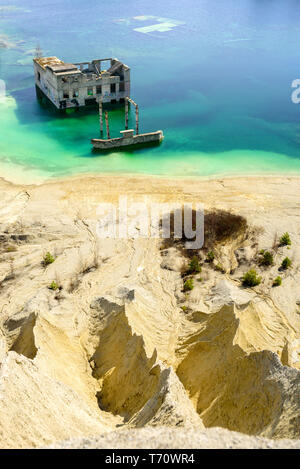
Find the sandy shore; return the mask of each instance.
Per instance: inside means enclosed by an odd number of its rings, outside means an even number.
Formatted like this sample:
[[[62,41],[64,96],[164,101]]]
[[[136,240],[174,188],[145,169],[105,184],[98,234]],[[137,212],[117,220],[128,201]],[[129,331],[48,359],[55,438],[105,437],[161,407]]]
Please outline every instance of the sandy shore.
[[[172,198],[199,197],[211,200],[222,193],[226,198],[232,194],[252,194],[253,197],[265,194],[270,197],[275,196],[279,203],[285,203],[294,192],[296,198],[299,190],[300,176],[296,175],[288,175],[284,176],[270,175],[231,176],[203,178],[199,177],[185,177],[172,178],[148,175],[141,175],[131,174],[119,175],[115,173],[102,173],[95,175],[86,174],[40,181],[32,183],[28,182],[22,183],[21,177],[15,182],[13,177],[0,178],[0,188],[15,187],[19,190],[34,189],[43,192],[43,187],[51,192],[63,190],[71,195],[75,188],[80,196],[94,196],[115,198],[123,194],[158,196],[165,194]]]
[[[291,229],[296,233],[298,229],[295,223],[298,219],[300,187],[300,176],[281,177],[269,176],[231,177],[211,179],[193,178],[169,178],[153,176],[121,175],[110,175],[104,174],[95,176],[86,175],[54,180],[35,185],[15,184],[0,178],[0,189],[3,202],[21,191],[30,194],[30,198],[34,203],[35,209],[44,213],[45,209],[52,211],[59,206],[67,208],[71,212],[84,212],[86,216],[95,216],[98,204],[102,202],[109,202],[117,204],[120,196],[126,195],[129,201],[189,202],[196,202],[204,204],[204,208],[215,207],[220,207],[238,212],[248,217],[256,224],[264,223],[266,214],[273,216],[272,225],[281,225],[283,209],[287,211],[285,222],[286,230]]]

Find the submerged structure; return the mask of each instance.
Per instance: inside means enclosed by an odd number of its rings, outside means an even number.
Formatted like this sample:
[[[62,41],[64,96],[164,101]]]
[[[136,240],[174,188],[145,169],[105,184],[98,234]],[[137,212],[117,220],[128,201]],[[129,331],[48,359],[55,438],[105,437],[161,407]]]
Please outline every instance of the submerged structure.
[[[125,98],[130,97],[130,68],[116,58],[97,59],[90,62],[70,63],[66,63],[56,57],[36,57],[34,61],[35,83],[38,96],[45,96],[58,109],[74,108],[79,107],[90,106],[100,102],[109,103],[125,102]],[[108,63],[108,68],[102,70],[103,63]]]
[[[103,107],[101,99],[99,102],[99,111],[100,129],[101,139],[92,139],[91,142],[95,151],[112,151],[115,149],[123,149],[134,148],[136,149],[140,147],[160,144],[164,138],[163,132],[160,130],[153,132],[139,134],[139,107],[131,98],[127,97],[125,99],[125,130],[121,131],[122,137],[114,138],[110,138],[109,122],[108,117],[108,113],[106,110],[105,113],[106,133],[107,139],[103,139]],[[133,129],[128,129],[128,120],[129,104],[132,104],[135,108],[136,124],[135,129],[136,135]]]
[[[146,133],[140,134],[134,134],[134,129],[130,129],[121,131],[122,137],[115,138],[109,139],[92,139],[91,142],[93,146],[94,150],[103,151],[111,151],[115,149],[127,149],[132,147],[132,149],[150,145],[157,145],[163,140],[164,136],[162,131],[160,130],[153,132]]]
[[[91,62],[67,63],[56,57],[42,57],[40,53],[33,59],[37,97],[44,97],[52,103],[57,109],[61,110],[95,105],[99,105],[100,131],[101,138],[91,140],[94,150],[107,151],[123,147],[136,147],[159,144],[164,138],[162,130],[154,132],[139,134],[139,107],[130,97],[130,68],[116,58],[109,58],[93,60]],[[107,103],[117,103],[118,101],[125,104],[125,130],[121,132],[122,137],[116,138],[110,138],[108,115],[106,110],[105,115],[107,139],[103,139],[103,105]],[[128,116],[129,104],[135,106],[136,122],[135,135],[133,130],[128,129]]]

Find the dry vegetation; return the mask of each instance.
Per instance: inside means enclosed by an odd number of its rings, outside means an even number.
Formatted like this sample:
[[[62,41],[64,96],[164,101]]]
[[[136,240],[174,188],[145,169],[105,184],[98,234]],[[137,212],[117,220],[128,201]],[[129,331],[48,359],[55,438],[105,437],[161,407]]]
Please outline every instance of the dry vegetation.
[[[251,235],[251,231],[248,225],[246,218],[240,215],[235,214],[229,211],[218,209],[213,209],[206,212],[204,216],[204,244],[202,248],[202,252],[207,252],[219,244],[238,239],[242,242],[246,240]],[[164,240],[162,247],[164,249],[175,246],[187,257],[192,258],[195,254],[198,255],[198,250],[187,250],[184,244],[188,241],[192,241],[196,238],[190,240],[185,235],[183,231],[181,238],[174,238],[174,225],[175,215],[173,211],[170,215],[170,224],[171,228],[170,233],[170,238]],[[194,209],[192,212],[192,228],[194,232],[197,227],[197,217],[202,214],[199,214]],[[183,227],[184,225],[184,212],[182,211]],[[161,227],[163,224],[163,220],[161,220]]]

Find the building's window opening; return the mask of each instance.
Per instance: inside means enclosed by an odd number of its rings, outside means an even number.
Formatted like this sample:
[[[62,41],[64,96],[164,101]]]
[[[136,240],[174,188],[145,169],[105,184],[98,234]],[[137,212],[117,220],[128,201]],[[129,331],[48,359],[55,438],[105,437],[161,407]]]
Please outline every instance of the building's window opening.
[[[96,105],[96,98],[92,98],[90,99],[86,99],[85,101],[85,105],[88,106],[92,106]]]
[[[88,88],[87,92],[88,96],[93,96],[93,88]]]
[[[63,98],[66,99],[70,98],[69,97],[69,93],[68,92],[64,92],[63,94]]]
[[[76,90],[74,90],[73,93],[73,98],[75,98],[79,96],[79,92]]]
[[[102,95],[102,86],[100,85],[96,87],[96,93],[100,95],[101,93]]]
[[[102,71],[106,71],[111,67],[111,63],[110,60],[102,60],[101,63],[101,67]]]
[[[63,77],[62,78],[62,82],[65,83],[67,82],[67,78]]]
[[[41,79],[41,77],[40,72],[37,72],[38,81],[42,80]]]
[[[116,84],[112,84],[111,83],[110,88],[111,93],[115,93],[116,91]]]
[[[125,91],[125,86],[124,82],[122,83],[120,83],[119,88],[120,93],[121,92]]]

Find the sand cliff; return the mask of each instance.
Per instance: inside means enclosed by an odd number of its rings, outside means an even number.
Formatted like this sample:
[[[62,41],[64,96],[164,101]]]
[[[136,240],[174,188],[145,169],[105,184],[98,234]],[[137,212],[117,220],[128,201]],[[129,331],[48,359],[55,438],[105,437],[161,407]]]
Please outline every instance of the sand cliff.
[[[213,180],[172,180],[157,178],[101,176],[68,179],[36,186],[17,186],[4,181],[0,184],[0,447],[35,447],[56,444],[62,440],[86,438],[113,432],[122,436],[126,430],[148,426],[157,428],[158,435],[162,426],[191,428],[203,435],[208,427],[218,427],[258,437],[300,439],[300,257],[299,242],[300,178],[244,178]],[[246,231],[215,242],[213,246],[216,257],[213,263],[204,262],[208,247],[198,253],[203,272],[194,278],[194,289],[188,293],[183,292],[183,272],[188,268],[189,258],[177,243],[165,245],[157,238],[99,239],[96,232],[97,208],[100,202],[118,203],[118,197],[125,194],[133,201],[160,202],[202,202],[206,211],[222,209],[247,219]],[[242,275],[253,266],[261,276],[262,283],[254,288],[244,288],[241,283]],[[272,250],[275,264],[266,268],[258,264],[260,249]],[[291,247],[278,245],[279,235],[289,231],[292,241]],[[283,259],[288,256],[293,265],[285,271],[278,270]],[[42,262],[47,251],[54,256],[54,262],[46,266]],[[283,284],[275,289],[271,283],[280,274]],[[215,430],[230,440],[229,433]],[[251,446],[267,444],[262,439]],[[53,281],[59,289],[49,289]],[[213,439],[213,428],[207,434]]]

